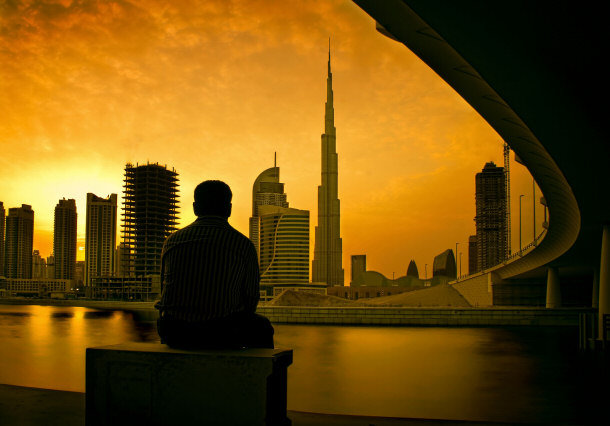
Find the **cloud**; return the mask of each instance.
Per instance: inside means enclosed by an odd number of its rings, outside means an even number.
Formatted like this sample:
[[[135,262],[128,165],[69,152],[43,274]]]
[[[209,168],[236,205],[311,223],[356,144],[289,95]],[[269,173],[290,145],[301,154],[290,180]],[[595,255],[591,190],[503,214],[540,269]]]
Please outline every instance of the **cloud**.
[[[2,145],[0,192],[6,207],[30,201],[37,213],[37,224],[48,231],[57,197],[84,199],[85,192],[120,193],[125,162],[160,162],[180,172],[184,223],[189,221],[190,190],[204,178],[222,178],[231,183],[235,197],[233,225],[247,233],[253,179],[272,162],[276,151],[291,206],[311,210],[312,226],[316,221],[316,191],[320,181],[320,147],[326,91],[326,63],[330,36],[339,164],[339,193],[342,204],[345,259],[355,251],[368,253],[386,274],[407,255],[431,264],[433,256],[459,240],[466,240],[473,228],[474,176],[488,160],[501,161],[501,144],[494,132],[454,91],[402,45],[375,32],[373,20],[351,1],[336,0],[324,2],[256,0],[252,1],[71,0],[3,1],[0,18],[0,141]],[[78,231],[85,229],[82,214]]]

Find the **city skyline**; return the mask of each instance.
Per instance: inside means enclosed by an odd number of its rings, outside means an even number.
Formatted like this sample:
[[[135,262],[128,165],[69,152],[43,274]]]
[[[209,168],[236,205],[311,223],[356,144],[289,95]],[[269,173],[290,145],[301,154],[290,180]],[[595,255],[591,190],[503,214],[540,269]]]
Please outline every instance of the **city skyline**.
[[[284,181],[295,205],[311,211],[317,208],[316,189],[319,179],[319,139],[328,37],[332,36],[336,123],[340,130],[339,191],[342,207],[343,264],[347,275],[352,254],[366,253],[368,266],[389,276],[404,271],[412,258],[423,269],[439,251],[459,244],[465,260],[468,236],[474,233],[474,189],[472,177],[487,160],[502,163],[502,140],[456,93],[405,47],[377,33],[369,17],[351,2],[335,1],[322,5],[296,4],[289,8],[260,1],[229,6],[211,2],[194,11],[181,2],[161,7],[157,2],[132,2],[136,7],[105,7],[102,2],[51,7],[35,2],[23,10],[6,10],[0,21],[7,30],[0,38],[0,81],[6,94],[0,102],[3,149],[0,197],[6,209],[30,203],[36,212],[34,246],[44,258],[52,253],[53,209],[57,198],[75,198],[79,212],[85,211],[87,192],[105,195],[121,192],[124,162],[158,161],[181,171],[181,227],[195,219],[189,206],[193,188],[203,179],[225,179],[234,191],[232,224],[245,235],[248,231],[251,180],[276,150],[284,168],[292,171]],[[523,197],[523,241],[531,240],[531,178],[521,165],[513,165],[512,199]],[[84,259],[84,220],[78,224],[79,260]],[[513,204],[513,230],[519,218]],[[519,237],[513,232],[513,250]]]

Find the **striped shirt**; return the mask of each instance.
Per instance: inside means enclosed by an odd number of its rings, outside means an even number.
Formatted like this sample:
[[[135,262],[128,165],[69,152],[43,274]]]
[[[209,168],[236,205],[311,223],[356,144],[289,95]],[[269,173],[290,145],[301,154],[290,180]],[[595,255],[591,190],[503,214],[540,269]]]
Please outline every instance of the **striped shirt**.
[[[218,216],[202,216],[186,227],[171,234],[164,243],[161,262],[161,283],[162,293],[160,302],[155,305],[158,309],[174,318],[192,322],[201,322],[216,318],[221,318],[237,312],[255,312],[259,297],[259,283],[260,279],[257,255],[254,246],[250,240],[231,226],[226,219]]]

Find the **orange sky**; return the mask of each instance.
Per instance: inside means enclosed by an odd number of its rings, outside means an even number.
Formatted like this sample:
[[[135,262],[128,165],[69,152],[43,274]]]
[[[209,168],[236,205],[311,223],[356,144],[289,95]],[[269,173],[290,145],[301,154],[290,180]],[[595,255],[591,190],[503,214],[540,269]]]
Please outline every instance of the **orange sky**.
[[[0,5],[0,198],[6,209],[30,203],[35,211],[34,247],[47,257],[52,251],[53,209],[60,197],[77,199],[79,247],[84,247],[85,201],[87,191],[102,196],[115,192],[121,197],[124,163],[158,162],[175,168],[180,175],[181,225],[192,221],[192,190],[203,179],[225,179],[234,192],[232,225],[247,235],[253,181],[262,170],[272,166],[275,151],[291,207],[311,210],[312,228],[317,224],[317,187],[320,183],[320,135],[323,129],[328,38],[331,37],[344,262],[347,285],[352,254],[367,254],[367,268],[398,277],[405,274],[410,259],[416,260],[422,277],[427,263],[429,277],[434,256],[459,242],[464,273],[467,269],[467,238],[474,233],[474,176],[488,160],[502,166],[502,140],[473,109],[406,47],[377,33],[372,19],[350,1],[163,1],[143,0],[75,2],[71,1],[26,1],[20,6]],[[513,247],[518,248],[518,195],[523,193],[523,242],[532,240],[532,180],[526,169],[513,161]],[[537,222],[543,219],[539,208]]]

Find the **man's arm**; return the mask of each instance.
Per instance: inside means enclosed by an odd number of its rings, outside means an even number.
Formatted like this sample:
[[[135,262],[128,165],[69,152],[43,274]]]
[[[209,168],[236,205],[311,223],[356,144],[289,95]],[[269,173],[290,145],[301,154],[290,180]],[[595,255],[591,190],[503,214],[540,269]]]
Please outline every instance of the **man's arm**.
[[[243,293],[244,299],[245,312],[255,312],[260,296],[260,275],[257,255],[254,246],[250,244],[246,259],[244,283]]]
[[[166,252],[166,248],[167,238],[163,244],[160,262],[161,265],[160,270],[160,290],[159,297],[154,303],[153,307],[161,311],[162,307],[162,303],[163,293],[165,285],[164,279],[165,271],[164,263],[164,259]]]

